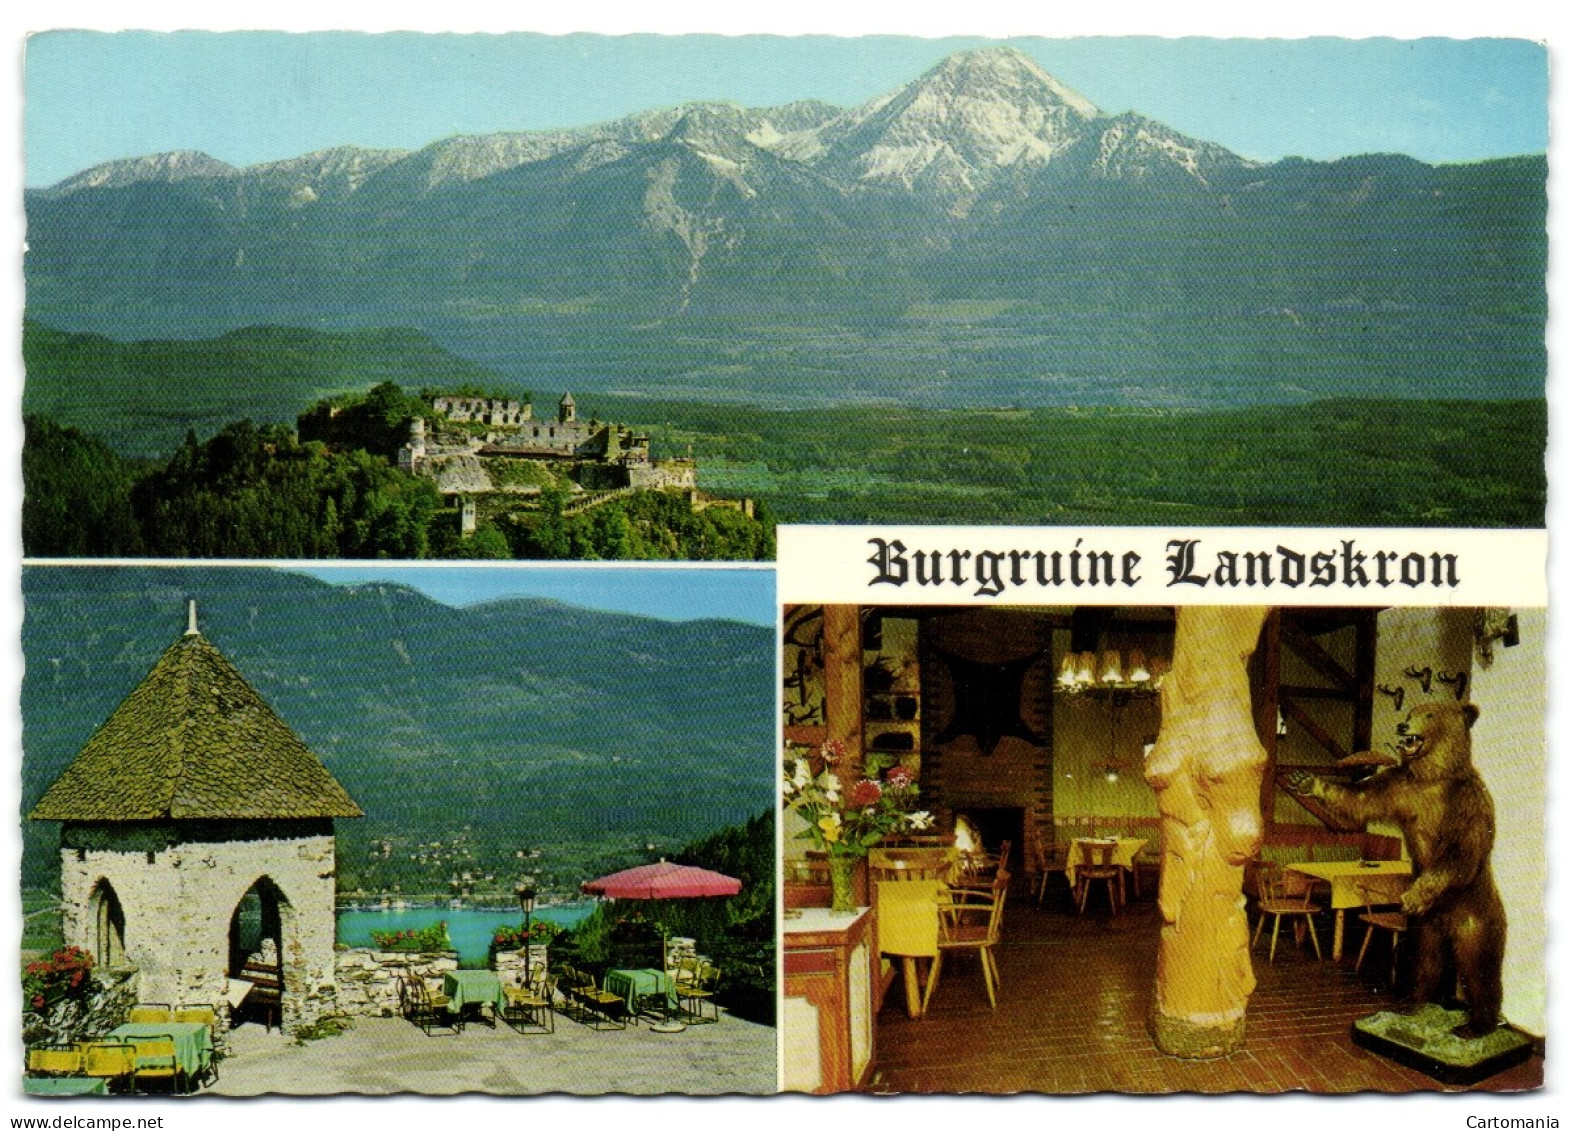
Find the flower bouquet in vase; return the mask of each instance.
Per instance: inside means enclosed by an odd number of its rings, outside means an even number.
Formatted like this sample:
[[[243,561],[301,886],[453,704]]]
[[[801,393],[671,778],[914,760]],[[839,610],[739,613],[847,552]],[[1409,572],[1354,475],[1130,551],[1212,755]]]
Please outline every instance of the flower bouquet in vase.
[[[855,911],[854,870],[871,848],[887,836],[932,827],[931,814],[914,808],[919,794],[913,773],[886,755],[868,753],[860,774],[842,772],[846,752],[843,742],[831,739],[815,750],[787,745],[782,791],[786,809],[795,811],[807,824],[799,835],[828,856],[833,894],[831,907],[834,912]]]

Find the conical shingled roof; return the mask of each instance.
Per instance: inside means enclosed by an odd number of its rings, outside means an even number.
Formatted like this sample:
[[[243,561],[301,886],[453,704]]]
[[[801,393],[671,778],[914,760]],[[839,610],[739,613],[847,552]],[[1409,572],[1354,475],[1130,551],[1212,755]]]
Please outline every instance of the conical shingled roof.
[[[363,816],[363,812],[318,759],[213,645],[197,632],[188,632],[172,644],[145,678],[90,739],[29,815],[32,819],[82,821],[322,818]]]

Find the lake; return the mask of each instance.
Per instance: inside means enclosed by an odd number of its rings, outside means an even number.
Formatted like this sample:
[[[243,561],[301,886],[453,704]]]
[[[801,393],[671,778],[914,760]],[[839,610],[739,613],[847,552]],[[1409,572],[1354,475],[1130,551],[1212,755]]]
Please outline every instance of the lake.
[[[444,907],[418,907],[401,910],[342,910],[337,913],[337,938],[340,943],[355,947],[375,946],[371,931],[389,932],[423,928],[444,921],[462,967],[481,967],[485,965],[490,941],[500,926],[520,926],[524,918],[518,908],[493,910],[468,909],[456,910]],[[565,928],[574,927],[591,913],[596,904],[592,901],[535,908],[532,917],[533,922],[547,921]]]

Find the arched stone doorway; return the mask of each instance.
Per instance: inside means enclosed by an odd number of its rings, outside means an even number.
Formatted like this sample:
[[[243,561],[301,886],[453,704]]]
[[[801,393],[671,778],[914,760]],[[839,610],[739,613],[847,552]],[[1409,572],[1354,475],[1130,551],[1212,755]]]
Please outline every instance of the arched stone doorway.
[[[125,940],[125,915],[117,894],[107,878],[100,878],[92,889],[89,900],[90,949],[98,965],[105,968],[116,968],[126,965]]]
[[[294,926],[294,910],[287,897],[270,877],[262,876],[241,896],[230,917],[228,945],[228,977],[251,984],[251,989],[234,1008],[235,1021],[249,1017],[262,1021],[268,1027],[280,1022],[284,1013],[286,988],[290,981],[283,961]]]

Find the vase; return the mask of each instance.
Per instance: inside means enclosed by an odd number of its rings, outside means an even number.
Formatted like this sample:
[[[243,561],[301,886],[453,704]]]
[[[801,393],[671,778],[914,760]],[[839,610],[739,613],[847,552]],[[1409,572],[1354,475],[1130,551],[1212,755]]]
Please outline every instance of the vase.
[[[858,906],[855,890],[855,872],[860,857],[847,854],[832,854],[829,858],[832,892],[831,911],[836,912],[854,912]]]

